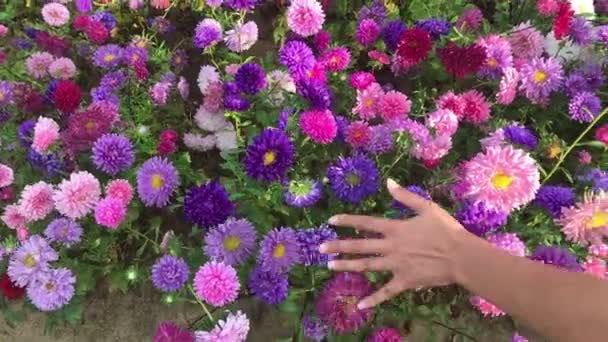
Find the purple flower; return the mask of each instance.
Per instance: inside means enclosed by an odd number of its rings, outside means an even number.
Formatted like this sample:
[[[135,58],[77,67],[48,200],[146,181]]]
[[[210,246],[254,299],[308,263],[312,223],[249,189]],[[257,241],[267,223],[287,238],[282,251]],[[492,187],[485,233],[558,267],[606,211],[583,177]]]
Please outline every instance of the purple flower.
[[[260,243],[260,251],[258,257],[258,263],[265,272],[269,272],[277,274],[282,274],[286,273],[299,261],[300,253],[300,248],[296,232],[292,228],[282,227],[269,231]]]
[[[590,122],[594,120],[599,114],[601,110],[601,102],[600,98],[591,92],[584,91],[578,93],[570,100],[569,107],[569,113],[572,119],[579,122]]]
[[[475,202],[473,203],[466,203],[460,210],[456,212],[455,216],[460,223],[470,232],[478,236],[482,237],[489,233],[493,232],[505,224],[506,225],[508,214],[495,209],[487,207],[483,202]]]
[[[12,99],[13,92],[12,89],[11,83],[7,81],[0,81],[0,106],[7,105]]]
[[[178,73],[180,71],[187,65],[187,56],[186,52],[182,49],[178,49],[173,52],[170,63]]]
[[[400,19],[396,19],[387,23],[382,32],[382,36],[385,44],[390,52],[396,50],[398,44],[402,33],[408,28]]]
[[[218,182],[214,180],[204,185],[192,187],[184,200],[184,212],[186,221],[197,225],[202,228],[217,225],[225,222],[229,216],[233,214],[235,208],[223,186]]]
[[[43,233],[50,242],[58,242],[66,246],[66,247],[70,247],[80,242],[83,233],[83,229],[78,223],[71,219],[67,218],[58,218],[51,221]]]
[[[513,144],[515,144],[523,146],[530,150],[534,150],[538,144],[538,139],[535,135],[533,131],[527,128],[514,124],[503,129],[504,134],[505,138]]]
[[[583,181],[584,182],[588,182],[592,183],[593,191],[608,191],[608,172],[602,170],[598,168],[592,168],[583,175],[577,176],[577,180]]]
[[[583,46],[590,44],[592,41],[592,28],[585,17],[579,16],[575,17],[570,26],[569,36],[570,36],[575,44]]]
[[[112,103],[119,106],[120,100],[116,95],[111,92],[114,91],[110,88],[101,86],[100,87],[92,88],[91,91],[91,97],[94,103],[95,102],[106,101]]]
[[[164,255],[152,266],[151,273],[151,280],[156,288],[163,292],[175,292],[182,288],[189,278],[189,268],[184,259],[182,258],[170,255]]]
[[[608,46],[608,25],[604,25],[596,28],[596,36],[597,40],[605,46]]]
[[[469,8],[463,12],[456,22],[456,26],[459,30],[464,31],[475,31],[480,28],[481,24],[483,20],[483,13],[479,8],[473,7],[474,8]]]
[[[290,115],[291,115],[293,110],[290,108],[286,108],[280,112],[279,117],[277,123],[277,129],[281,130],[282,131],[286,131],[288,127]]]
[[[25,287],[42,274],[48,271],[49,262],[58,260],[58,255],[55,250],[51,247],[47,240],[38,235],[32,235],[12,254],[8,266],[7,273],[15,284],[21,287]]]
[[[98,47],[93,54],[93,64],[101,68],[106,69],[112,69],[116,67],[122,63],[123,59],[123,49],[119,46],[115,44],[109,44]]]
[[[431,36],[433,40],[437,40],[441,38],[441,36],[448,35],[451,30],[451,23],[445,19],[437,18],[430,18],[420,21],[415,24],[415,27],[423,30],[427,32]]]
[[[92,150],[92,161],[98,169],[110,175],[114,176],[120,172],[127,170],[133,165],[135,158],[133,147],[130,141],[126,136],[117,134],[105,134],[98,139],[94,144]]]
[[[381,32],[379,24],[375,20],[371,19],[363,19],[359,24],[356,33],[356,38],[358,42],[362,45],[366,47],[370,46],[375,43],[379,36]]]
[[[131,44],[125,48],[123,52],[123,58],[126,63],[130,65],[134,65],[138,63],[146,63],[149,58],[148,52],[146,48],[138,46],[134,44]]]
[[[93,20],[102,22],[106,28],[110,31],[116,27],[117,25],[117,21],[115,17],[111,12],[107,11],[101,11],[103,12],[98,12],[94,14],[91,16]]]
[[[56,154],[50,153],[41,154],[32,149],[29,149],[27,157],[29,162],[33,167],[42,171],[46,173],[50,177],[55,177],[61,174],[65,167],[64,163],[58,158]]]
[[[234,10],[246,10],[250,11],[254,9],[257,4],[258,4],[259,0],[225,0],[224,5]]]
[[[167,19],[161,16],[156,16],[158,17],[148,18],[147,22],[151,29],[154,31],[158,32],[160,34],[166,34],[175,30],[175,25],[174,25]]]
[[[153,342],[195,342],[195,336],[190,331],[183,329],[178,325],[174,323],[170,322],[163,322],[159,324],[153,340]]]
[[[305,337],[312,340],[317,342],[321,342],[325,338],[329,332],[329,327],[317,318],[310,315],[305,315],[302,321],[302,327]]]
[[[251,104],[249,100],[239,95],[231,94],[227,94],[224,98],[224,107],[229,110],[242,112],[243,111],[247,111],[251,106]]]
[[[286,43],[279,52],[279,62],[287,68],[292,76],[296,79],[303,78],[310,69],[312,69],[316,62],[316,60],[312,51],[304,42],[297,40],[293,40]]]
[[[207,18],[198,23],[195,29],[193,40],[194,46],[198,48],[204,49],[210,46],[214,45],[218,42],[222,40],[222,28],[221,24],[217,20]]]
[[[246,154],[243,162],[245,170],[248,176],[259,181],[276,181],[284,179],[288,170],[291,168],[294,162],[294,156],[295,150],[293,145],[288,136],[282,131],[275,129],[269,129],[267,128],[254,138],[252,143],[248,146]]]
[[[372,135],[371,139],[368,144],[364,146],[364,150],[369,153],[374,154],[384,153],[392,150],[394,146],[394,142],[393,129],[387,125],[377,125],[372,127]]]
[[[565,89],[568,96],[573,96],[582,91],[594,92],[604,85],[605,79],[601,66],[597,64],[586,64],[584,67],[574,70],[565,81]]]
[[[63,267],[58,269],[52,269],[42,274],[27,287],[27,294],[33,305],[38,309],[42,311],[54,311],[59,309],[66,305],[71,300],[75,293],[75,286],[76,279],[71,270]]]
[[[575,204],[576,199],[576,195],[573,189],[565,186],[543,185],[538,191],[534,200],[534,204],[543,208],[546,210],[555,218],[561,217],[562,208],[566,207],[567,208]]]
[[[156,83],[150,88],[149,93],[155,105],[163,105],[167,102],[171,86],[171,83],[161,82]]]
[[[582,272],[583,270],[582,266],[578,263],[576,257],[566,249],[558,247],[550,246],[538,246],[535,250],[533,254],[529,258],[529,259],[542,262],[545,264],[552,265],[561,269],[573,272]]]
[[[376,193],[379,188],[379,180],[380,176],[378,170],[374,161],[362,155],[356,155],[348,158],[340,157],[334,165],[330,166],[327,172],[327,176],[329,179],[329,183],[335,195],[342,201],[357,204],[367,197]]]
[[[255,228],[252,223],[245,219],[238,219],[230,218],[225,222],[209,230],[205,237],[205,245],[204,250],[206,255],[213,260],[224,263],[231,266],[235,266],[243,263],[252,255],[256,240],[256,233]]]
[[[241,66],[238,70],[235,76],[235,81],[238,88],[243,92],[249,95],[254,95],[260,92],[266,85],[266,77],[263,68],[259,64],[255,63],[246,63]]]
[[[540,102],[546,100],[552,92],[557,91],[561,87],[563,75],[563,69],[559,61],[550,57],[548,58],[534,58],[522,67],[521,73],[521,80],[520,89],[528,99],[534,102]]]
[[[485,48],[486,54],[486,58],[478,73],[481,76],[487,76],[491,78],[498,78],[502,76],[505,69],[513,66],[513,55],[511,46],[508,40],[497,35],[492,34],[478,39],[477,43]]]
[[[137,173],[137,187],[139,196],[145,206],[152,207],[152,206],[160,208],[168,204],[173,193],[177,188],[180,182],[177,171],[170,161],[164,158],[158,157],[153,157],[142,164]]]
[[[75,6],[78,12],[82,13],[86,13],[91,11],[93,7],[92,6],[92,0],[75,0]]]
[[[323,194],[321,183],[318,180],[304,179],[302,180],[292,180],[286,188],[284,194],[285,203],[290,206],[298,208],[302,208],[314,206],[321,198]]]
[[[11,117],[11,113],[7,111],[3,110],[0,110],[0,125],[4,125],[5,124],[9,121]]]
[[[309,102],[311,109],[327,109],[331,107],[331,94],[330,90],[322,81],[308,78],[303,78],[296,83],[297,89],[298,94],[304,98]]]
[[[13,38],[12,41],[13,46],[17,49],[20,50],[28,50],[32,48],[34,46],[33,45],[29,40],[21,38]]]
[[[103,76],[100,82],[100,87],[107,88],[113,90],[121,88],[125,83],[127,78],[127,74],[122,70],[118,70],[120,71],[111,72]]]
[[[271,273],[264,271],[261,267],[257,266],[250,272],[248,282],[248,287],[255,297],[267,304],[276,305],[284,301],[287,297],[289,289],[289,284],[287,275]]]
[[[321,225],[320,227],[303,230],[299,230],[297,233],[297,237],[300,248],[300,262],[306,266],[315,266],[326,265],[328,261],[333,260],[335,255],[320,254],[319,248],[322,243],[329,241],[336,240],[338,236],[335,230],[326,225]]]
[[[364,20],[369,19],[374,20],[378,25],[382,25],[387,15],[385,6],[383,1],[378,0],[374,0],[370,6],[363,6],[359,11],[357,17],[357,21],[360,22]]]
[[[406,187],[406,190],[419,196],[426,200],[430,200],[432,199],[430,195],[423,187],[416,185],[411,185]],[[398,209],[403,216],[411,216],[416,213],[410,208],[399,202],[395,200],[393,203],[393,208]]]

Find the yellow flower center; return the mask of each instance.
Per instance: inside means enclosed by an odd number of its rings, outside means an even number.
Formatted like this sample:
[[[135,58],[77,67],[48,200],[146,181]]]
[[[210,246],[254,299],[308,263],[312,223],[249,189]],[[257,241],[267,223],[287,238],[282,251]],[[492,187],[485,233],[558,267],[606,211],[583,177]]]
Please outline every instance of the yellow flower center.
[[[138,61],[140,57],[138,56],[140,55],[134,54],[131,59],[132,59],[133,63],[134,62]]]
[[[162,187],[164,182],[163,181],[162,176],[161,178],[160,174],[154,174],[151,179],[151,184],[153,188],[153,189],[158,190]]]
[[[2,92],[0,92],[0,101],[3,101],[5,98],[5,94]]]
[[[534,73],[534,81],[537,83],[543,83],[545,82],[547,78],[547,74],[543,71],[539,70]]]
[[[496,67],[498,63],[497,63],[496,59],[492,58],[490,58],[487,63],[489,67],[494,68]]]
[[[264,154],[263,158],[263,162],[264,166],[268,166],[272,164],[276,161],[276,153],[273,151],[268,151]]]
[[[48,291],[50,292],[54,290],[55,286],[53,283],[50,282],[46,284],[45,287],[47,290]]]
[[[273,252],[273,256],[276,260],[285,256],[286,249],[284,245],[282,244],[278,244],[275,248]]]
[[[504,190],[508,189],[511,184],[513,180],[512,177],[509,176],[501,172],[498,172],[492,177],[491,182],[495,189],[500,190]]]
[[[603,212],[598,211],[594,212],[592,217],[588,220],[587,224],[587,228],[592,229],[596,228],[600,228],[608,225],[608,213],[604,212]]]
[[[360,177],[356,174],[352,173],[346,176],[346,181],[349,185],[354,186],[356,186],[360,184]]]
[[[90,131],[95,129],[96,128],[96,124],[93,120],[89,120],[84,126],[86,127],[84,128]]]
[[[224,248],[229,251],[233,251],[239,248],[241,241],[240,243],[240,238],[237,236],[231,235],[224,240]]]
[[[337,64],[338,62],[338,60],[336,56],[334,56],[330,59],[330,63],[333,64]]]
[[[364,102],[367,107],[369,107],[373,105],[374,101],[371,99],[366,99]]]
[[[29,268],[32,268],[36,266],[36,261],[32,254],[27,254],[23,262],[24,262],[24,265]]]
[[[343,306],[345,312],[349,313],[353,314],[352,313],[356,312],[358,300],[356,296],[346,296],[342,298],[342,302]]]
[[[558,144],[554,144],[550,146],[548,150],[548,154],[549,158],[553,159],[557,157],[561,152],[561,148]]]
[[[112,54],[108,54],[104,57],[104,61],[106,62],[110,62],[113,61],[116,57],[116,56]]]

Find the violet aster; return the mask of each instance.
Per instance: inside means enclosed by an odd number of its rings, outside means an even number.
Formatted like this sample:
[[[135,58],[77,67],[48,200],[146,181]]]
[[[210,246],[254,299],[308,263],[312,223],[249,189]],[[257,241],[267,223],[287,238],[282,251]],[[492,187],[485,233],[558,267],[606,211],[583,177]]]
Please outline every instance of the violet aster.
[[[327,175],[329,179],[329,183],[335,195],[343,201],[358,204],[367,197],[376,193],[379,188],[379,180],[380,176],[378,170],[374,161],[362,155],[355,155],[351,157],[339,157],[335,164],[328,168]]]
[[[135,160],[133,146],[128,138],[121,134],[105,134],[98,139],[94,144],[92,150],[92,160],[96,167],[106,173],[113,176],[130,168],[133,164]]]
[[[151,268],[151,280],[156,288],[163,292],[173,292],[177,291],[183,287],[189,278],[189,267],[183,258],[170,255],[165,255],[160,258],[157,261]]]
[[[273,273],[282,274],[288,272],[295,264],[299,262],[300,256],[300,245],[299,245],[296,232],[291,228],[285,226],[280,228],[276,228],[268,232],[260,243],[260,251],[258,257],[258,263],[264,271]]]
[[[478,73],[481,76],[487,76],[493,78],[499,78],[504,72],[504,70],[513,66],[513,56],[510,43],[506,38],[491,33],[490,35],[477,39],[476,43],[479,45],[484,47],[486,52],[486,58],[484,63]]]
[[[302,326],[303,332],[305,337],[314,341],[319,342],[323,341],[329,332],[329,327],[316,317],[309,315],[305,315],[302,321]]]
[[[287,205],[298,208],[302,208],[314,206],[319,201],[323,195],[323,189],[321,184],[318,180],[304,179],[299,180],[292,180],[286,187],[284,194],[284,200]]]
[[[601,88],[604,84],[606,79],[603,73],[601,65],[596,64],[585,64],[582,68],[578,68],[571,72],[569,76],[565,79],[564,87],[567,95],[571,97],[582,91],[594,92]]]
[[[360,22],[366,19],[371,19],[377,22],[378,25],[382,25],[387,16],[386,8],[383,1],[378,0],[374,0],[370,6],[362,6],[357,15],[357,21]]]
[[[289,289],[289,284],[287,275],[268,272],[264,271],[260,266],[256,266],[249,274],[248,282],[248,286],[253,295],[258,299],[267,304],[276,305],[284,301],[287,297]]]
[[[11,103],[13,92],[12,87],[10,82],[6,81],[0,81],[0,106],[2,106],[7,105],[10,101]]]
[[[602,108],[602,106],[600,98],[591,92],[584,91],[578,93],[570,100],[569,107],[569,113],[572,120],[580,122],[592,122],[599,114]]]
[[[27,287],[27,294],[29,299],[36,308],[42,311],[54,311],[59,309],[69,303],[75,293],[75,288],[76,278],[71,270],[63,268],[49,270],[43,273]]]
[[[608,172],[605,171],[598,168],[592,168],[587,171],[581,175],[577,176],[577,180],[585,182],[591,183],[593,190],[597,192],[604,191],[608,191]]]
[[[387,124],[377,125],[371,128],[371,141],[362,148],[367,152],[373,154],[378,154],[388,152],[393,149],[394,145],[394,138],[393,134],[394,130]]]
[[[240,90],[246,94],[250,95],[254,95],[260,92],[266,85],[266,76],[263,68],[259,64],[255,63],[246,63],[241,66],[238,70],[235,76],[235,81],[237,86]]]
[[[359,22],[357,30],[355,35],[358,42],[365,47],[369,47],[369,46],[373,45],[378,38],[381,32],[380,27],[378,23],[372,19],[365,19]]]
[[[383,29],[382,36],[383,40],[389,51],[393,51],[397,48],[401,35],[408,27],[399,19],[395,19],[387,23]]]
[[[279,62],[286,67],[294,79],[299,79],[305,76],[308,71],[313,67],[316,62],[313,52],[307,44],[298,40],[293,40],[286,43],[279,51]]]
[[[329,88],[324,82],[317,80],[305,78],[296,82],[296,87],[298,94],[308,101],[311,109],[327,109],[331,107],[332,100],[332,96],[331,92]]]
[[[18,128],[17,133],[17,138],[20,143],[23,147],[30,147],[33,140],[34,128],[36,125],[36,121],[29,119],[31,120],[26,120],[21,123]]]
[[[293,114],[293,109],[289,108],[286,108],[280,112],[277,122],[277,129],[282,130],[280,131],[285,131],[288,129],[289,121],[291,114]]]
[[[137,173],[137,188],[139,196],[145,206],[152,207],[152,206],[160,208],[168,204],[173,193],[177,188],[180,182],[177,170],[169,160],[159,157],[153,157],[142,164]]]
[[[113,90],[121,88],[125,83],[127,79],[127,74],[122,70],[118,70],[120,71],[111,72],[103,76],[100,82],[100,87],[104,87]]]
[[[483,202],[478,201],[476,202],[469,202],[464,204],[461,209],[455,213],[455,218],[470,232],[478,236],[482,237],[487,234],[495,231],[505,224],[506,224],[508,215],[507,214],[496,209],[491,208],[485,205]]]
[[[65,165],[59,158],[55,153],[47,153],[41,154],[32,149],[29,149],[27,155],[28,161],[32,167],[41,171],[45,173],[49,177],[56,177],[62,174],[65,169]]]
[[[222,26],[218,21],[214,19],[206,18],[199,22],[196,27],[193,38],[193,42],[195,47],[203,49],[214,45],[222,40]]]
[[[563,69],[558,60],[551,57],[543,58],[543,57],[531,59],[528,63],[523,66],[520,73],[521,77],[520,91],[529,99],[534,102],[541,102],[549,97],[552,92],[559,90],[562,84],[563,74]]]
[[[229,110],[243,112],[243,111],[247,111],[251,106],[251,102],[247,99],[243,97],[239,96],[241,95],[228,94],[228,95],[224,97],[224,101],[223,103],[225,108]]]
[[[254,9],[257,4],[258,4],[259,0],[224,0],[224,4],[225,6],[234,10],[245,10],[250,11]]]
[[[513,144],[519,145],[524,147],[530,150],[534,150],[538,145],[538,139],[534,133],[531,129],[527,128],[515,124],[510,126],[503,128],[505,138]]]
[[[178,72],[184,69],[187,64],[188,60],[188,57],[184,49],[176,49],[172,54],[170,62],[174,69]]]
[[[204,250],[206,255],[210,258],[217,261],[223,262],[228,265],[235,266],[243,263],[252,255],[256,240],[256,233],[255,228],[251,222],[246,219],[241,219],[229,218],[223,223],[209,230],[205,237],[205,245]]]
[[[534,200],[534,204],[545,209],[555,218],[561,217],[562,208],[567,208],[573,206],[576,200],[576,195],[573,188],[557,185],[542,185],[539,189]]]
[[[578,262],[575,256],[566,249],[564,248],[553,246],[538,246],[534,251],[534,252],[529,258],[529,259],[541,262],[548,265],[552,265],[561,269],[573,272],[582,272],[583,270],[582,266]]]
[[[48,272],[49,262],[58,260],[58,254],[50,245],[47,240],[38,235],[32,235],[12,254],[7,269],[7,273],[16,285],[21,287],[25,287],[43,273]]]
[[[592,41],[592,27],[587,18],[579,16],[576,16],[572,22],[569,29],[569,35],[574,43],[578,45],[583,46],[590,44]]]
[[[50,242],[57,242],[67,247],[70,247],[80,242],[82,237],[83,231],[82,227],[75,221],[71,219],[67,218],[57,218],[50,222],[43,233]]]
[[[418,21],[415,25],[415,27],[423,30],[429,33],[429,34],[433,40],[437,40],[441,38],[441,36],[448,35],[451,30],[451,23],[445,19],[439,18],[429,18],[424,20]]]
[[[101,68],[106,69],[112,69],[118,66],[123,60],[123,49],[119,45],[113,44],[109,44],[98,47],[93,54],[93,64]]]
[[[325,242],[335,240],[338,238],[337,234],[334,229],[326,225],[322,225],[317,228],[313,228],[304,230],[299,230],[297,233],[297,238],[300,245],[300,260],[303,265],[308,266],[315,266],[326,265],[328,261],[332,260],[336,256],[332,254],[323,254],[319,252],[320,245]]]
[[[234,210],[234,205],[230,200],[228,194],[222,185],[217,181],[213,180],[204,185],[192,187],[189,191],[184,200],[184,212],[186,221],[197,225],[202,228],[214,226],[225,222],[227,218],[233,214]]]
[[[146,63],[149,58],[148,50],[146,48],[139,46],[135,44],[129,44],[123,51],[122,57],[125,62],[130,65],[134,65],[140,63]]]
[[[254,138],[252,143],[248,147],[243,163],[246,172],[249,177],[262,181],[275,181],[283,179],[288,171],[292,166],[294,162],[294,156],[295,150],[293,145],[289,138],[282,130],[267,128]]]

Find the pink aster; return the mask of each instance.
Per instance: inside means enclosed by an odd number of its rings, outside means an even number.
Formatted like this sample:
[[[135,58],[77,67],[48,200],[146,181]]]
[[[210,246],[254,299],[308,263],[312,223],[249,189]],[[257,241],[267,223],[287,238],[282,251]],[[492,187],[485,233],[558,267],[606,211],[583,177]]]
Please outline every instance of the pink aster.
[[[215,328],[209,332],[202,331],[198,331],[195,333],[196,337],[196,342],[245,342],[250,329],[250,324],[249,320],[244,313],[238,310],[236,314],[230,313],[226,319],[226,320],[220,320]]]
[[[517,90],[520,78],[519,72],[513,67],[509,67],[503,70],[503,74],[499,86],[499,90],[496,95],[497,102],[504,105],[508,105],[512,103],[515,98],[517,94]]]
[[[451,110],[443,109],[439,109],[429,114],[426,118],[426,124],[429,128],[433,128],[437,135],[451,136],[457,132],[458,126],[458,117]]]
[[[120,199],[125,205],[129,204],[133,197],[133,188],[127,180],[121,179],[116,179],[107,184],[106,191],[106,197],[112,197]]]
[[[44,21],[49,25],[57,27],[65,25],[70,19],[70,14],[68,9],[64,5],[55,2],[44,5],[41,11]]]
[[[210,304],[218,307],[226,305],[234,301],[237,297],[240,287],[239,279],[234,268],[221,262],[210,261],[200,267],[195,276],[193,281],[193,285],[196,295]]]
[[[95,219],[96,223],[111,230],[116,230],[125,218],[127,213],[127,209],[126,205],[122,199],[114,197],[107,197],[99,201],[98,201],[95,207]]]
[[[562,217],[557,221],[562,227],[562,231],[566,236],[567,240],[583,244],[583,245],[594,244],[601,244],[604,238],[608,236],[608,193],[604,192],[593,194],[586,194],[581,202],[572,207],[562,209]]]
[[[448,92],[439,97],[436,102],[437,109],[445,109],[450,110],[454,113],[460,118],[464,115],[465,106],[465,102],[461,95],[457,95],[452,91],[448,91]]]
[[[376,50],[372,50],[368,52],[368,57],[374,60],[383,65],[386,65],[390,64],[390,56],[383,52]]]
[[[101,192],[99,181],[91,174],[85,171],[79,171],[71,174],[69,179],[63,180],[55,191],[53,197],[57,211],[67,217],[74,219],[80,218],[88,214],[93,208],[99,199]]]
[[[70,79],[74,77],[76,73],[76,66],[70,58],[64,57],[60,57],[53,61],[48,67],[48,71],[51,76],[56,79],[65,80]]]
[[[373,83],[363,90],[357,90],[357,105],[353,109],[353,113],[358,114],[361,119],[366,120],[374,118],[378,113],[378,107],[380,100],[383,96],[384,92],[381,86],[377,83]]]
[[[21,193],[21,198],[19,202],[19,210],[26,218],[28,222],[44,219],[54,208],[53,195],[53,187],[45,182],[41,181],[31,185],[27,185]]]
[[[290,29],[302,37],[306,37],[314,35],[320,31],[325,20],[325,16],[321,4],[316,0],[292,0],[287,12],[287,24]]]
[[[504,130],[501,127],[493,132],[487,137],[480,140],[480,143],[483,148],[486,149],[490,147],[498,146],[502,146],[504,144],[505,140]]]
[[[432,168],[436,167],[444,156],[447,155],[452,146],[452,140],[450,136],[440,135],[415,143],[410,152],[414,157],[422,161],[427,168]]]
[[[538,0],[536,4],[536,7],[539,13],[544,16],[551,16],[557,13],[559,9],[559,1],[557,0]]]
[[[39,79],[45,77],[48,73],[48,69],[50,65],[54,60],[54,56],[49,53],[45,52],[36,52],[26,59],[26,70],[29,75],[35,78]]]
[[[376,82],[374,75],[368,72],[363,71],[359,71],[353,73],[350,78],[350,83],[352,87],[356,89],[361,91],[366,89],[367,87]]]
[[[0,188],[3,188],[8,186],[12,184],[14,180],[14,174],[12,168],[6,165],[0,163]]]
[[[207,88],[207,93],[203,101],[203,107],[207,110],[211,112],[215,113],[219,112],[223,104],[224,91],[223,87],[223,83],[220,81],[216,81],[209,84]]]
[[[301,114],[299,122],[303,132],[315,142],[323,144],[328,144],[333,141],[337,134],[337,124],[334,115],[328,110],[309,110]]]
[[[32,147],[35,151],[39,153],[43,153],[47,151],[52,144],[59,138],[59,125],[52,119],[44,117],[39,117],[36,124],[34,128]]]
[[[3,214],[0,218],[10,229],[15,229],[26,226],[26,218],[21,212],[19,205],[16,204],[6,205]]]
[[[398,91],[392,90],[383,95],[380,99],[378,106],[378,110],[380,115],[385,121],[389,121],[405,117],[410,113],[411,107],[411,102],[406,95]]]
[[[463,117],[464,121],[472,123],[477,125],[485,122],[489,120],[490,116],[490,105],[482,94],[476,90],[470,90],[462,94],[462,98],[465,104],[463,113]]]
[[[320,58],[320,62],[325,68],[327,70],[331,72],[337,72],[342,71],[347,68],[350,62],[351,55],[348,49],[344,47],[336,47],[325,52]]]
[[[327,83],[327,75],[326,70],[323,64],[319,62],[316,62],[312,67],[304,73],[304,77],[309,78],[307,79],[315,80],[319,81],[324,84]]]
[[[507,213],[519,208],[533,200],[540,185],[540,175],[535,161],[528,153],[510,146],[493,146],[478,154],[463,166],[461,181],[465,184],[467,189],[463,195],[466,199],[482,201],[489,206]]]
[[[372,128],[364,121],[357,121],[352,123],[346,128],[345,133],[345,141],[355,148],[361,148],[367,145],[371,141],[373,134]]]
[[[596,257],[588,257],[583,264],[584,272],[591,274],[591,275],[600,279],[608,279],[608,265],[605,259],[600,258]]]
[[[544,37],[529,21],[513,27],[507,38],[511,45],[511,46],[514,57],[529,59],[538,57],[543,53]]]
[[[483,298],[479,296],[473,296],[470,298],[470,302],[484,317],[498,317],[506,315],[504,311],[500,309],[493,304]]]

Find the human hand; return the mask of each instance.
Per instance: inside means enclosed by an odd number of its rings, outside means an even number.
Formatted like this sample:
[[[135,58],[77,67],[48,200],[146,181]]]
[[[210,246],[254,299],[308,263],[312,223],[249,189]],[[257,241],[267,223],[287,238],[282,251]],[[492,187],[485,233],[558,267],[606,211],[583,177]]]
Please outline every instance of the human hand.
[[[361,301],[357,306],[361,309],[372,307],[396,296],[405,290],[415,288],[447,285],[456,282],[456,255],[461,248],[460,241],[471,236],[456,220],[436,204],[404,189],[390,178],[387,182],[387,187],[394,199],[417,212],[418,216],[405,220],[397,220],[355,215],[338,215],[330,218],[329,223],[336,226],[350,227],[375,233],[380,233],[382,237],[366,239],[338,240],[324,243],[320,247],[320,252],[328,254],[333,253],[363,255],[374,255],[358,259],[332,261],[327,265],[331,270],[356,272],[375,271],[391,271],[394,277],[379,290]]]

